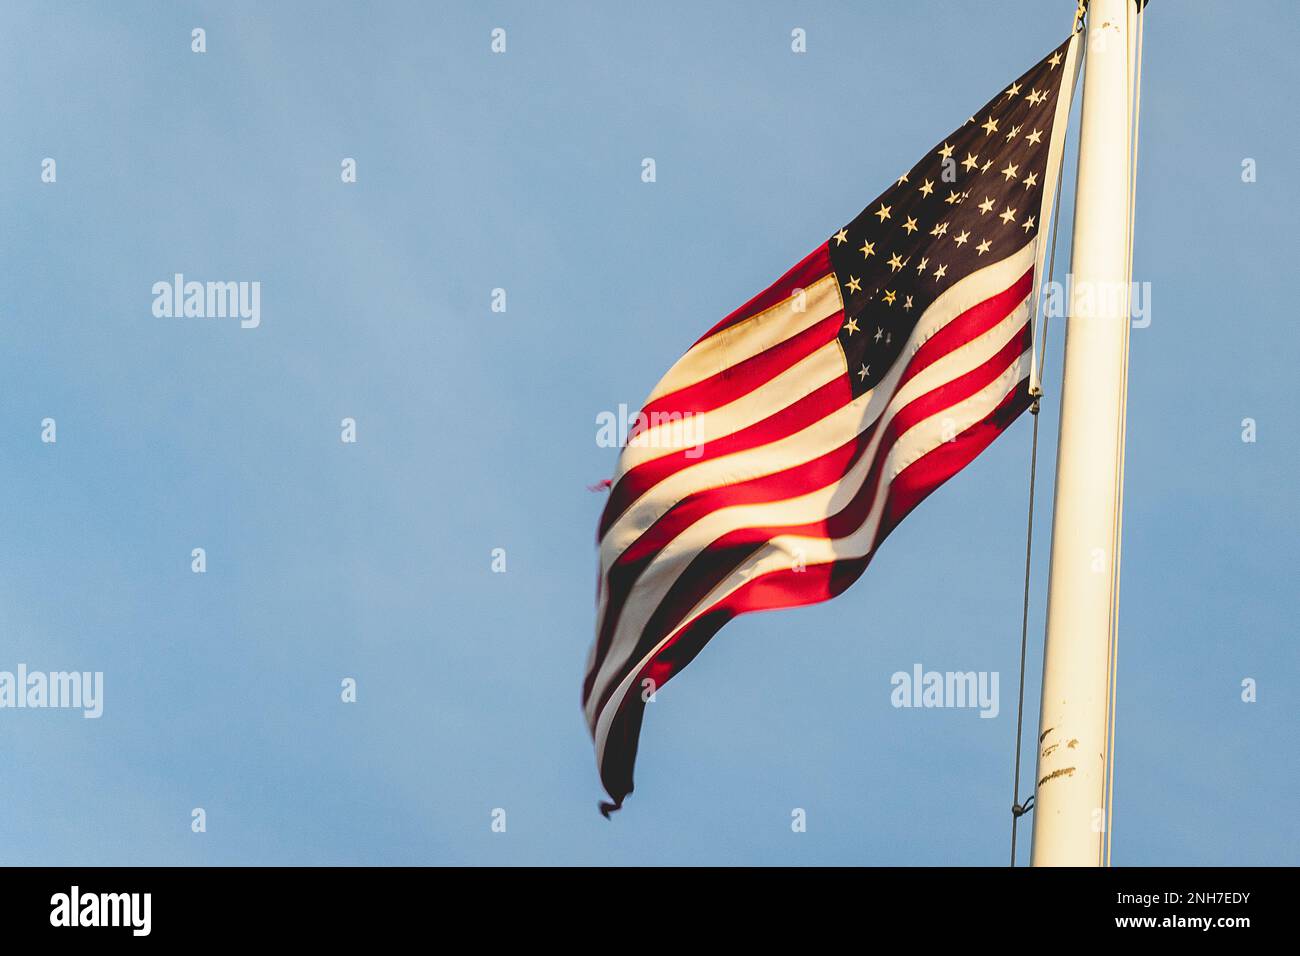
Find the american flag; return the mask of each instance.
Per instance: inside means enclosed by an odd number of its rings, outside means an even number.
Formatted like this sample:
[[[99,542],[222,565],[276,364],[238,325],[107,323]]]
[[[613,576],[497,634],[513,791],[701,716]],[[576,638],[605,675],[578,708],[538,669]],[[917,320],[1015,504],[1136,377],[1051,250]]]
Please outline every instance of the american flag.
[[[598,622],[581,695],[603,784],[613,800],[600,806],[607,816],[633,789],[633,768],[645,705],[734,615],[815,603],[838,595],[858,578],[885,537],[917,504],[980,453],[1029,406],[1034,278],[1042,273],[1042,223],[1050,216],[1075,69],[1076,40],[1073,36],[987,103],[850,221],[764,291],[713,327],[669,370],[650,395],[621,454],[599,526]]]

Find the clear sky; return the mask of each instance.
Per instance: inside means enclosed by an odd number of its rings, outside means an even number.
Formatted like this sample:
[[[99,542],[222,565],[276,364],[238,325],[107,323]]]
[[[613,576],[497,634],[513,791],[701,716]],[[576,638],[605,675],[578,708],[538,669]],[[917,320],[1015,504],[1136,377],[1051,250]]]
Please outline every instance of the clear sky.
[[[1030,421],[1026,418],[908,518],[850,592],[822,606],[748,616],[731,623],[647,711],[634,795],[611,822],[596,813],[601,792],[578,698],[593,622],[594,530],[616,450],[596,445],[596,415],[640,400],[688,344],[847,221],[929,147],[1068,33],[1074,2],[658,3],[8,3],[0,17],[0,243],[0,669],[103,671],[103,717],[65,710],[0,710],[0,864],[1003,863],[1007,857]],[[1151,325],[1132,334],[1114,852],[1116,864],[1300,863],[1297,756],[1297,320],[1294,308],[1297,6],[1280,0],[1235,13],[1218,3],[1155,0],[1148,13],[1135,278],[1151,283]],[[889,675],[913,667],[1000,673],[1000,714],[891,708]],[[179,272],[193,279],[261,282],[261,322],[154,317],[152,285]],[[1026,738],[1034,738],[1049,523],[1037,539]],[[1061,327],[1048,362],[1041,516],[1050,507]],[[507,29],[507,53],[490,53],[492,28]],[[358,442],[340,441],[342,418],[356,418]],[[807,30],[807,54],[790,52],[793,28]],[[207,53],[191,52],[191,28],[205,28]],[[357,183],[340,182],[343,158],[357,160]],[[657,183],[641,182],[642,158],[657,160]],[[1241,702],[1242,679],[1258,681],[1258,702]],[[506,549],[507,573],[491,572],[492,548]],[[357,680],[357,703],[339,700],[345,677]],[[41,442],[42,419],[56,419],[57,443]],[[190,572],[195,547],[206,548],[207,573]],[[791,832],[792,809],[807,811],[807,833]],[[496,287],[507,289],[507,312],[489,309]],[[193,808],[206,810],[207,832],[191,832]],[[491,832],[493,808],[506,810],[506,833]],[[56,160],[57,182],[41,182],[44,158]],[[1243,418],[1256,420],[1257,442],[1242,442]]]

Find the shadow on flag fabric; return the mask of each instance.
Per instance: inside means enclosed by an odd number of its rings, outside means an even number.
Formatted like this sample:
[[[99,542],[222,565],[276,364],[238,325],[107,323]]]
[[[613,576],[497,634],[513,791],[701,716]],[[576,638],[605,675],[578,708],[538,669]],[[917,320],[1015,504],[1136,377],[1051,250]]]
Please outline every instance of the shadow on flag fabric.
[[[1073,36],[1008,86],[935,147],[860,213],[768,287],[701,337],[657,384],[635,421],[617,465],[598,530],[599,558],[596,629],[581,695],[602,782],[612,800],[600,806],[607,817],[633,790],[633,770],[645,705],[731,618],[746,612],[811,604],[839,595],[860,576],[884,538],[922,500],[979,454],[1029,406],[1035,281],[1042,272],[1046,218],[1050,216],[1077,65],[1077,38]]]

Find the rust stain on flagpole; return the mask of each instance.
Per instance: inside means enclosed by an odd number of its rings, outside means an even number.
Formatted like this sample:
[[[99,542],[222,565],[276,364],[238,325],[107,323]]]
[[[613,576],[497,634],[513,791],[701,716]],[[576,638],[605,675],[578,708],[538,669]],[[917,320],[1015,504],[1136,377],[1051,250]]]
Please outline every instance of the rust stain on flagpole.
[[[1038,786],[1040,787],[1045,783],[1056,778],[1063,776],[1071,776],[1075,771],[1076,767],[1069,767],[1056,770],[1044,777],[1039,781]]]

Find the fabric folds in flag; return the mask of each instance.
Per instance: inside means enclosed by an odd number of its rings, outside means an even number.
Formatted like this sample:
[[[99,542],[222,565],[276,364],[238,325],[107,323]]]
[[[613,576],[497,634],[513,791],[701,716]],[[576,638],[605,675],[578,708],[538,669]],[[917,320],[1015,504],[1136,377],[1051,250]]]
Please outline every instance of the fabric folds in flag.
[[[740,613],[818,603],[840,594],[859,577],[885,538],[916,505],[979,454],[1028,407],[1036,285],[1076,71],[1077,41],[1073,36],[995,96],[851,220],[774,283],[705,333],[663,377],[639,413],[618,462],[598,529],[599,557],[596,628],[581,695],[602,782],[611,797],[601,812],[618,809],[633,788],[633,769],[646,702],[695,657],[720,627]]]

